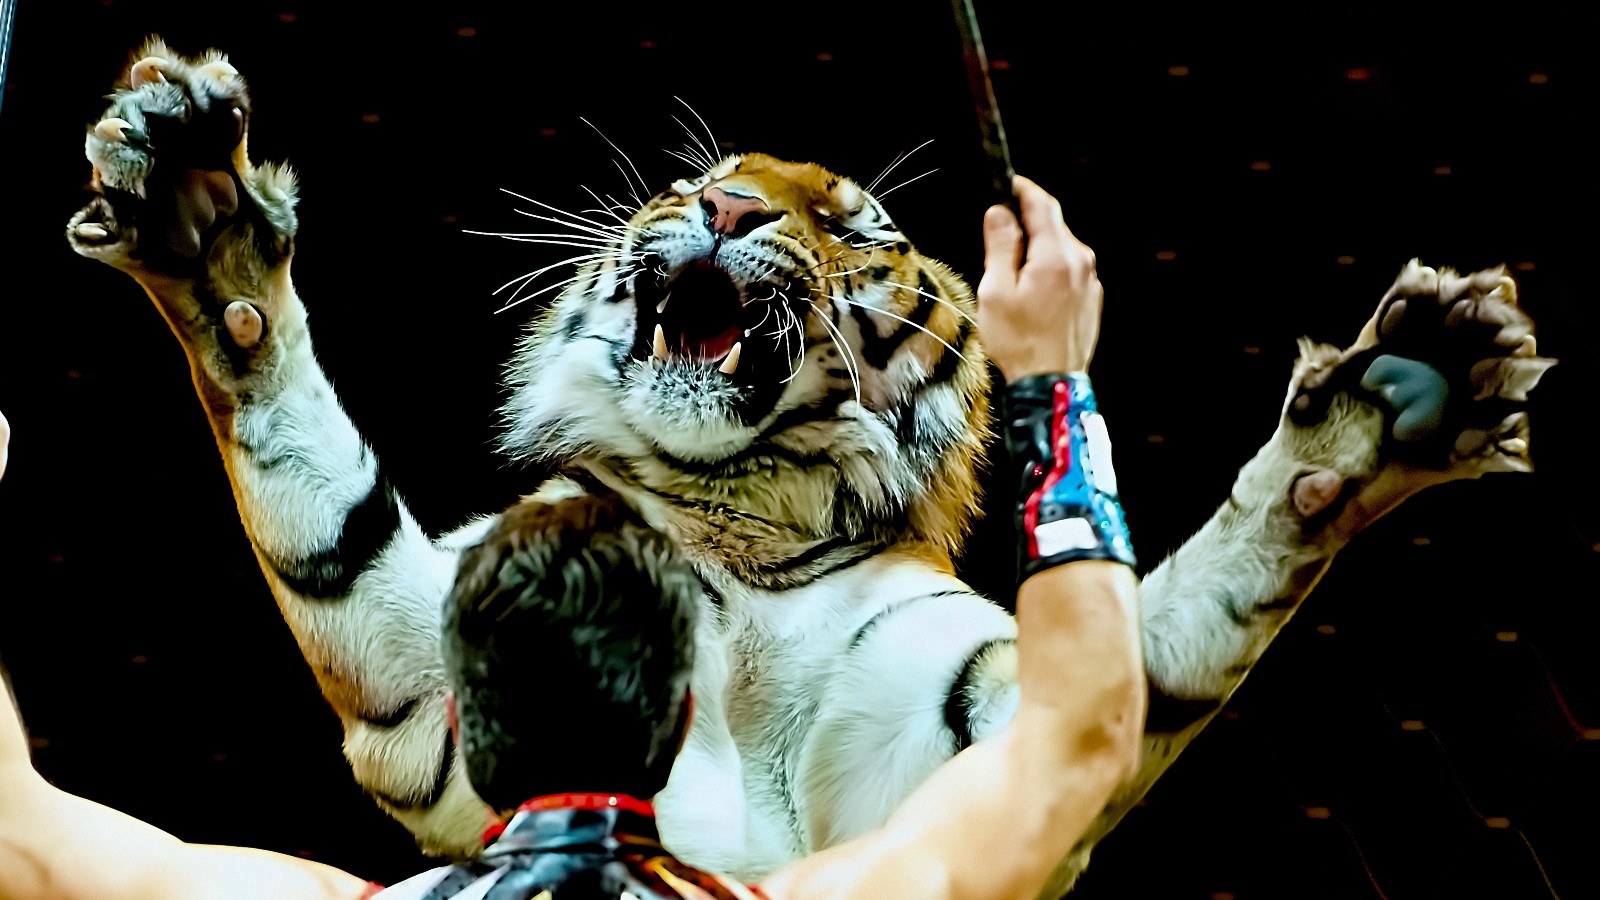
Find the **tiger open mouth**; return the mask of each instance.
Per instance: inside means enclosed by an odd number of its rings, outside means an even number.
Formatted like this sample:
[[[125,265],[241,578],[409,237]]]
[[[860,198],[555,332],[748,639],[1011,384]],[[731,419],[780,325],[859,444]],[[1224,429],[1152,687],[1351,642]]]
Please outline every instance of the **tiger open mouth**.
[[[634,284],[638,315],[632,357],[662,366],[688,366],[715,370],[742,390],[745,408],[770,409],[788,382],[797,374],[805,347],[803,303],[807,288],[789,281],[767,280],[741,284],[710,259],[695,260],[670,273],[663,273],[658,259],[648,257]]]

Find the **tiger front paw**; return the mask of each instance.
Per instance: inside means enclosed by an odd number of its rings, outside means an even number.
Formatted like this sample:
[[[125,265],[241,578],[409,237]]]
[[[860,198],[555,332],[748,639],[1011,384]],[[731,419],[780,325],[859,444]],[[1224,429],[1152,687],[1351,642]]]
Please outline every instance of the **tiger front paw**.
[[[1351,535],[1426,486],[1498,472],[1531,472],[1527,396],[1555,360],[1538,355],[1532,319],[1517,305],[1517,286],[1502,267],[1462,275],[1451,269],[1434,270],[1413,259],[1402,271],[1353,345],[1342,351],[1306,345],[1286,410],[1286,422],[1307,430],[1325,429],[1342,400],[1375,407],[1384,415],[1374,471],[1355,480],[1339,497],[1348,501],[1334,511],[1336,529]]]
[[[1414,465],[1454,473],[1455,477],[1475,477],[1490,471],[1529,471],[1527,396],[1555,360],[1537,355],[1533,321],[1517,304],[1517,287],[1502,266],[1461,276],[1452,269],[1435,270],[1412,259],[1385,295],[1356,342],[1333,359],[1313,362],[1288,407],[1289,417],[1303,425],[1321,419],[1332,393],[1347,390],[1364,392],[1387,411],[1387,455]]]
[[[75,252],[126,271],[146,288],[186,344],[247,348],[259,343],[285,292],[270,284],[289,258],[296,225],[294,179],[286,168],[251,164],[246,151],[250,103],[244,79],[221,52],[213,50],[196,57],[182,57],[154,37],[136,53],[113,90],[107,111],[86,132],[85,153],[92,166],[89,203],[69,219],[65,235]]]

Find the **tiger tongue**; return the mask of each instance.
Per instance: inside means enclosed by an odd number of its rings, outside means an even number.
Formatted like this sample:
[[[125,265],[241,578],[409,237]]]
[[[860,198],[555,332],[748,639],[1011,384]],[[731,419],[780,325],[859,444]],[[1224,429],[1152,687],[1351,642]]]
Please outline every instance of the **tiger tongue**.
[[[692,336],[687,333],[680,333],[679,346],[683,348],[683,354],[701,363],[710,363],[719,361],[729,353],[733,347],[743,336],[743,329],[737,325],[731,326],[719,333],[708,336]]]

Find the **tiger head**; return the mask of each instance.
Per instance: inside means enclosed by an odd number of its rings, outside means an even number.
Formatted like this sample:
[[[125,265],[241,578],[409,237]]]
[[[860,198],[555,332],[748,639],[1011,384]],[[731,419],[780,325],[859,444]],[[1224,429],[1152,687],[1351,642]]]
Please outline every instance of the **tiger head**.
[[[888,544],[908,536],[954,553],[977,506],[975,473],[989,429],[987,369],[972,318],[972,292],[947,266],[918,254],[875,198],[855,182],[818,166],[747,153],[728,157],[696,177],[678,181],[606,233],[602,250],[535,322],[508,371],[504,448],[516,457],[601,465],[661,495],[731,509],[783,526],[799,542],[835,538]]]

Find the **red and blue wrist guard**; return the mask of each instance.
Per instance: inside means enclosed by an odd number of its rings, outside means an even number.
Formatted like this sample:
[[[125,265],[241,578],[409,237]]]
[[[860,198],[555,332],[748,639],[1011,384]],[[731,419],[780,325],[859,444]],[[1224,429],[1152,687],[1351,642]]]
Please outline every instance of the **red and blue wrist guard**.
[[[1098,411],[1088,375],[1078,374],[1028,376],[1006,386],[1004,401],[1005,442],[1013,465],[1020,475],[1016,518],[1019,530],[1019,581],[1049,567],[1084,559],[1114,560],[1135,567],[1135,556],[1118,497],[1109,436]]]

